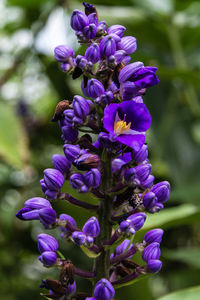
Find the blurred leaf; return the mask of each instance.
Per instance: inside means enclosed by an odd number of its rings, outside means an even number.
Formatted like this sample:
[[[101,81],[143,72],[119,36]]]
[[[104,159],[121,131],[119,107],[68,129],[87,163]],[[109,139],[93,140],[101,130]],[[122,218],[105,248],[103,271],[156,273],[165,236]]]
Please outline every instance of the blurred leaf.
[[[31,8],[39,7],[43,4],[47,2],[49,2],[49,0],[27,0],[29,1],[25,0],[8,0],[8,3],[13,6],[18,6],[25,7],[30,9]],[[53,2],[55,2],[55,0],[50,0]]]
[[[4,159],[10,164],[17,168],[22,168],[27,161],[29,157],[28,142],[26,133],[23,128],[21,123],[14,111],[13,108],[6,104],[1,102],[0,105],[0,112],[1,116],[0,121],[0,156]]]
[[[196,286],[198,287],[195,287],[183,290],[170,294],[167,295],[158,299],[159,300],[199,300],[200,298],[200,286]]]
[[[189,183],[191,184],[187,184],[175,187],[175,188],[172,192],[170,197],[171,199],[170,201],[188,202],[193,203],[199,205],[200,192],[200,188],[199,183]]]
[[[165,249],[163,252],[163,256],[168,259],[177,260],[193,265],[195,267],[200,268],[200,248],[181,248],[183,249],[169,250]]]

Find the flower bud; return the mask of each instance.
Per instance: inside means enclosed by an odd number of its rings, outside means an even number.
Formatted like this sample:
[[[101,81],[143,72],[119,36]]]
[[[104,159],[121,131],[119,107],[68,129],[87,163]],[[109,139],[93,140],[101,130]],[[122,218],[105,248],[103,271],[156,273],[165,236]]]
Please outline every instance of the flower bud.
[[[98,155],[87,153],[86,153],[77,158],[74,162],[74,164],[78,170],[86,171],[91,169],[93,168],[97,168],[99,165],[100,159]]]
[[[82,192],[83,193],[88,192],[88,189],[84,182],[84,179],[82,174],[76,173],[71,176],[69,181],[71,186],[73,186],[71,187],[78,190],[78,192]]]
[[[88,26],[84,27],[83,32],[85,36],[89,39],[93,39],[96,35],[97,31],[97,28],[95,24],[89,24]]]
[[[144,66],[145,65],[141,62],[136,62],[132,63],[126,66],[120,71],[119,78],[118,78],[120,83],[122,83],[129,80],[130,77],[138,70]]]
[[[132,156],[133,160],[137,163],[141,163],[147,160],[148,156],[148,147],[145,143],[140,150],[136,152],[135,150],[132,150]]]
[[[85,243],[86,239],[86,238],[85,234],[79,231],[74,231],[72,234],[72,238],[77,245],[79,246]]]
[[[123,100],[132,100],[133,97],[137,96],[139,91],[138,87],[136,87],[134,83],[130,81],[126,81],[126,82],[121,83],[120,88],[120,94]]]
[[[73,123],[74,111],[73,109],[67,109],[63,112],[65,124],[64,126],[67,125],[71,125]]]
[[[94,293],[94,297],[99,300],[110,300],[114,297],[115,293],[115,291],[112,285],[107,279],[103,278],[98,282],[97,283],[95,287]]]
[[[158,202],[162,203],[166,202],[169,198],[170,192],[170,185],[168,181],[164,181],[162,182],[161,182],[153,186],[151,190],[156,196],[158,200]]]
[[[157,202],[155,206],[151,209],[150,210],[151,213],[155,213],[158,212],[164,208],[164,205],[161,203]]]
[[[155,177],[153,175],[149,175],[147,179],[146,180],[141,182],[141,187],[144,189],[151,188],[153,184]]]
[[[143,204],[146,209],[150,209],[155,206],[156,202],[157,201],[154,193],[150,192],[149,192],[145,194],[143,198]]]
[[[78,145],[64,144],[63,149],[64,153],[66,157],[70,162],[74,162],[75,159],[79,156],[80,152],[81,151],[79,146]]]
[[[161,253],[160,248],[160,244],[156,242],[149,244],[143,251],[142,255],[142,259],[147,262],[150,260],[158,260],[160,257]]]
[[[63,126],[62,129],[62,133],[63,133],[62,137],[64,141],[68,143],[71,142],[73,142],[71,143],[75,142],[78,136],[78,130],[75,129],[70,126]]]
[[[100,60],[100,52],[99,45],[96,43],[93,44],[89,47],[87,49],[85,53],[85,56],[88,61],[90,61],[95,64],[96,63]]]
[[[54,154],[52,158],[53,165],[55,169],[59,170],[62,174],[66,174],[70,169],[71,168],[71,164],[69,160],[67,160],[65,156],[57,154]]]
[[[126,55],[126,52],[123,50],[117,50],[114,55],[117,65],[118,64],[122,62]]]
[[[114,254],[111,254],[110,259],[112,259],[112,258],[122,254],[126,251],[127,251],[133,246],[132,242],[131,244],[129,239],[125,239],[120,245],[116,247]],[[129,260],[133,255],[130,255],[132,256],[128,257]]]
[[[55,251],[53,252],[57,251],[59,246],[57,240],[53,237],[47,234],[40,234],[37,236],[38,240],[38,249],[40,253],[42,253],[46,251]]]
[[[138,166],[137,166],[134,168],[135,170],[136,175],[139,179],[141,181],[145,181],[148,177],[149,176],[152,169],[152,168],[151,164],[143,164]]]
[[[98,26],[98,20],[97,15],[95,12],[88,15],[89,24],[96,24],[94,25]]]
[[[48,228],[48,226],[56,223],[56,214],[55,210],[54,210],[51,208],[44,208],[39,210],[39,217],[41,222],[44,226]]]
[[[20,209],[16,215],[16,216],[18,219],[26,221],[27,220],[39,220],[39,212],[38,214],[39,210],[38,209],[32,210],[29,208],[25,207],[21,209]]]
[[[91,217],[85,224],[82,229],[82,232],[86,235],[88,235],[92,237],[97,237],[100,233],[100,228],[99,223],[96,217]]]
[[[108,57],[114,54],[116,50],[116,43],[113,37],[111,36],[113,35],[108,35],[106,36],[101,40],[100,45],[100,52],[102,57]]]
[[[71,63],[62,63],[60,66],[61,70],[64,72],[68,72],[73,68],[73,64]]]
[[[30,208],[32,210],[46,208],[51,208],[51,205],[49,201],[43,198],[39,197],[35,197],[30,199],[26,201],[25,201],[24,205],[26,208]]]
[[[160,244],[162,240],[162,235],[163,237],[164,231],[161,229],[155,229],[148,231],[144,236],[144,241],[148,244],[152,244],[150,243],[156,242]]]
[[[162,262],[160,260],[156,260],[152,259],[148,261],[147,263],[148,269],[151,271],[149,272],[155,273],[159,272],[162,267]]]
[[[59,192],[58,191],[54,191],[47,189],[45,192],[45,194],[49,200],[50,199],[55,200],[57,197]]]
[[[144,88],[151,87],[159,83],[159,80],[155,73],[156,73],[157,69],[158,68],[152,67],[145,67],[138,69],[133,75],[131,79],[131,81],[134,81],[134,83],[137,87],[141,89]]]
[[[101,82],[96,79],[92,79],[88,80],[87,86],[87,90],[89,97],[94,98],[94,99],[98,97],[103,94],[105,90],[104,91],[104,87]]]
[[[97,27],[97,34],[100,35],[101,35],[106,31],[107,25],[105,21],[101,21],[101,23],[100,21]]]
[[[73,227],[77,227],[76,221],[69,215],[65,214],[61,214],[59,217],[60,220],[64,220],[71,224]],[[60,230],[64,233],[66,233],[70,231],[65,227],[60,227]]]
[[[55,252],[51,251],[46,251],[42,253],[41,256],[38,257],[38,258],[44,265],[45,266],[51,266],[56,262],[57,256]]]
[[[127,55],[131,54],[136,51],[137,47],[137,45],[136,38],[131,36],[126,36],[121,39],[121,40],[118,44],[118,48],[125,51]]]
[[[114,25],[110,26],[107,30],[107,33],[110,34],[115,34],[119,36],[120,37],[122,37],[124,32],[126,29],[124,26],[120,25]]]
[[[55,55],[54,56],[57,61],[62,62],[67,62],[69,58],[70,57],[74,57],[75,54],[73,49],[70,47],[66,45],[59,45],[61,46],[57,46],[54,50]]]
[[[74,294],[76,291],[76,284],[75,280],[72,284],[68,284],[66,288],[65,289],[65,293],[68,295]]]
[[[84,174],[84,181],[87,187],[96,188],[99,186],[101,178],[101,174],[98,169],[92,168],[91,170]]]
[[[84,69],[86,66],[88,62],[86,58],[85,57],[81,55],[77,55],[76,60],[75,59],[76,64],[80,69]]]
[[[130,223],[130,226],[134,228],[137,231],[142,228],[146,219],[146,214],[144,213],[135,213],[128,217],[126,221]]]
[[[63,185],[65,180],[64,177],[61,172],[55,169],[54,169],[49,168],[44,170],[44,181],[48,189],[51,190],[56,191],[62,188]]]
[[[89,23],[88,17],[81,11],[76,9],[76,10],[73,11],[71,18],[71,27],[76,31],[83,30]]]
[[[74,114],[78,117],[82,119],[85,119],[89,113],[90,111],[90,106],[87,100],[80,96],[76,95],[77,96],[74,96],[72,105],[73,105]]]

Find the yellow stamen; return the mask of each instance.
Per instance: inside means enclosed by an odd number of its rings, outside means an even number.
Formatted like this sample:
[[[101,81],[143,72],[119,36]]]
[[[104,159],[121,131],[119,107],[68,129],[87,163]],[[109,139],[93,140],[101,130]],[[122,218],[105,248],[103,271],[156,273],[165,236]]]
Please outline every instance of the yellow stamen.
[[[116,135],[117,136],[124,133],[129,131],[130,129],[131,123],[130,121],[128,125],[127,126],[126,121],[119,121],[115,123],[114,126],[114,131]]]

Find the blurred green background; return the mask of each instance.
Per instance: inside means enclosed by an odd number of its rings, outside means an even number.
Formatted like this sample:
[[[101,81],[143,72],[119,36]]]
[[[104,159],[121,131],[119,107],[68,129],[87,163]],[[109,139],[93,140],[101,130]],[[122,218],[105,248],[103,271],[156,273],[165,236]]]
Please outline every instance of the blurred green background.
[[[148,136],[151,162],[153,166],[153,173],[159,180],[168,179],[172,186],[171,197],[164,210],[158,214],[149,217],[140,234],[141,238],[148,229],[161,226],[165,231],[162,247],[163,270],[158,274],[117,291],[115,299],[140,300],[144,299],[183,300],[193,300],[200,299],[200,147],[200,104],[199,100],[200,88],[200,0],[100,0],[91,2],[96,5],[101,20],[106,20],[108,25],[121,24],[127,27],[126,35],[132,35],[137,38],[138,50],[132,56],[134,60],[143,60],[145,64],[158,66],[159,85],[148,90],[144,100],[152,115],[152,126]],[[80,93],[79,80],[74,82],[59,70],[58,64],[53,57],[53,49],[60,44],[68,44],[81,52],[69,24],[71,11],[76,8],[82,9],[81,2],[62,0],[0,0],[0,7],[0,299],[12,300],[41,299],[39,285],[42,278],[52,277],[56,278],[57,274],[54,270],[43,268],[37,260],[38,253],[36,240],[37,234],[44,230],[38,222],[21,222],[15,218],[15,213],[22,207],[25,200],[34,196],[42,196],[39,183],[43,169],[52,166],[51,158],[54,153],[62,153],[62,142],[58,125],[50,122],[57,102],[64,99],[70,99],[72,95]],[[73,260],[77,266],[90,269],[92,262],[73,245],[60,241],[60,247],[65,256]],[[73,208],[69,205],[57,206],[58,211],[73,214],[81,226],[89,215],[85,210]],[[81,291],[89,287],[83,279],[78,285]],[[53,234],[58,237],[60,232],[54,230]],[[171,296],[164,296],[171,292]]]

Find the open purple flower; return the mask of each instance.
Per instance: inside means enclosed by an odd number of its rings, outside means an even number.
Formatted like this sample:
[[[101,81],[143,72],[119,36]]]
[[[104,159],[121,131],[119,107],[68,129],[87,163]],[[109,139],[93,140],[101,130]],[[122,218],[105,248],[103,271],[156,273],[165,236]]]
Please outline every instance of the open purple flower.
[[[145,132],[149,129],[151,121],[151,117],[149,112],[144,103],[136,103],[132,101],[126,101],[119,104],[111,104],[105,108],[104,113],[104,118],[103,120],[105,129],[110,133],[110,139],[121,142],[121,143],[126,145],[132,148],[137,152],[141,148],[145,141]]]

